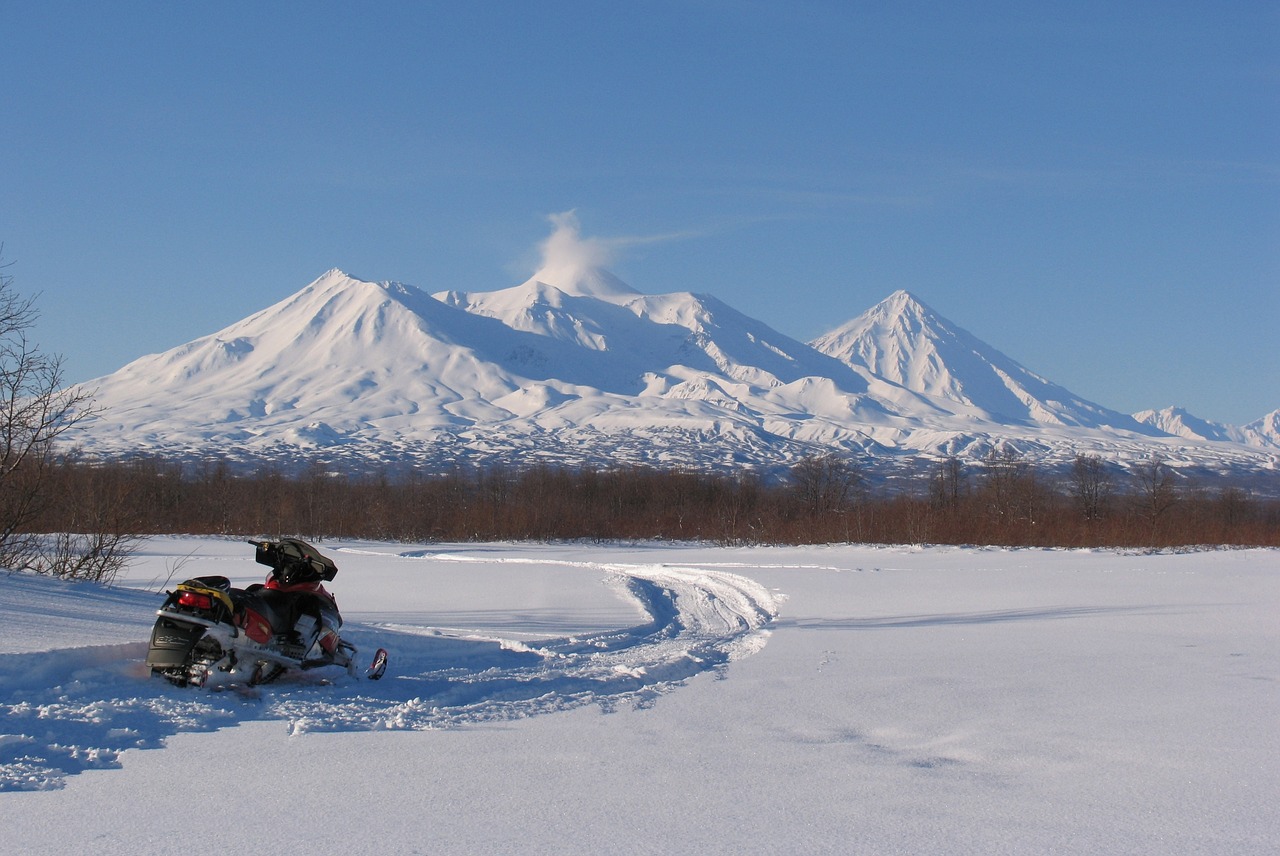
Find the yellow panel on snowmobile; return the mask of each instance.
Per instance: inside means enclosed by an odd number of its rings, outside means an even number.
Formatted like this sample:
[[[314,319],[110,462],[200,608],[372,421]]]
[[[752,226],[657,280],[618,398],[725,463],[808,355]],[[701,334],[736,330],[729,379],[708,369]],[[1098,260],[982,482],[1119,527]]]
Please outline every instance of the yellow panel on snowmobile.
[[[177,585],[176,590],[180,592],[185,591],[206,595],[217,599],[224,604],[229,613],[234,613],[234,606],[228,593],[220,590],[199,585],[193,584],[190,582],[185,582]]]

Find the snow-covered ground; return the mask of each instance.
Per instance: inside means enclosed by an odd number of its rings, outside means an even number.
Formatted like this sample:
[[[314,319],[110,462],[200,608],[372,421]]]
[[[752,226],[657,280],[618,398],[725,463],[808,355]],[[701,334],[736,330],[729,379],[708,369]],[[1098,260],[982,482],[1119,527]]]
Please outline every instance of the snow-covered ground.
[[[159,591],[187,576],[219,572],[244,585],[263,576],[248,545],[232,540],[159,538],[148,541],[126,576],[111,589],[0,575],[0,849],[7,853],[525,854],[672,853],[1275,853],[1280,838],[1280,550],[1212,551],[1181,554],[875,547],[743,548],[655,545],[427,545],[328,541],[348,633],[364,654],[383,644],[393,657],[381,683],[315,673],[255,690],[183,691],[147,677],[141,662]]]

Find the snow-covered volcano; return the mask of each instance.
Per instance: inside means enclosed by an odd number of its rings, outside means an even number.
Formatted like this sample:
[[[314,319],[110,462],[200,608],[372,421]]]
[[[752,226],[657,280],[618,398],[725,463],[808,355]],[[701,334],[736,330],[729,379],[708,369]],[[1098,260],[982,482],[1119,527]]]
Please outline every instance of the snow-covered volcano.
[[[1002,353],[946,320],[911,294],[900,290],[863,314],[811,342],[816,349],[854,366],[864,366],[874,373],[914,391],[973,407],[992,421],[1013,425],[1042,425],[1116,429],[1148,433],[1133,417],[1113,411],[1087,400],[1035,374]]]
[[[131,363],[113,374],[88,383],[102,416],[74,439],[89,452],[111,455],[147,452],[184,457],[219,456],[292,465],[319,457],[334,464],[443,468],[463,463],[643,463],[701,468],[777,467],[814,453],[833,450],[874,454],[882,460],[954,454],[980,456],[999,446],[1062,462],[1083,451],[1135,458],[1157,449],[1164,458],[1213,467],[1275,468],[1277,450],[1261,430],[1228,439],[1174,436],[1164,426],[1118,414],[1040,378],[901,292],[811,344],[800,342],[706,294],[642,294],[595,264],[548,264],[523,284],[492,292],[428,294],[405,284],[367,282],[332,269],[290,297],[216,333]]]

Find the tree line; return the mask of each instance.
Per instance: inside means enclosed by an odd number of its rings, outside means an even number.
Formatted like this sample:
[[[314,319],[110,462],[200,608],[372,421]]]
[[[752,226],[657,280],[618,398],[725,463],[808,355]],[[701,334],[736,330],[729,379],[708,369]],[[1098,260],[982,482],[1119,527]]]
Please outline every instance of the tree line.
[[[816,455],[794,464],[783,479],[765,479],[749,470],[732,475],[633,467],[608,469],[534,466],[518,470],[498,467],[396,477],[334,473],[319,464],[296,476],[268,467],[254,474],[238,474],[220,460],[193,465],[152,458],[98,461],[69,454],[52,462],[45,476],[49,500],[27,524],[30,532],[94,533],[95,543],[110,546],[112,538],[174,533],[249,536],[297,535],[308,539],[361,538],[418,542],[516,540],[695,540],[729,544],[789,544],[837,542],[975,544],[1010,546],[1164,548],[1203,545],[1280,546],[1280,500],[1254,497],[1240,488],[1199,489],[1180,480],[1173,468],[1157,457],[1121,472],[1097,457],[1078,456],[1068,473],[1050,472],[1013,453],[993,454],[975,466],[951,457],[920,468],[913,490],[873,488],[858,461],[834,455]]]

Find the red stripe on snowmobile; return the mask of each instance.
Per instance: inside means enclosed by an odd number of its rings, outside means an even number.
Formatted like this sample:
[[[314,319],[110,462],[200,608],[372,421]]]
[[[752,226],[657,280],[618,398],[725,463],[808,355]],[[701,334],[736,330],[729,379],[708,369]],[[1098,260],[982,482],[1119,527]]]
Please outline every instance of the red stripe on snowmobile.
[[[237,619],[237,623],[251,640],[260,644],[265,644],[269,642],[273,635],[270,623],[261,615],[255,611],[246,607],[243,612]]]

